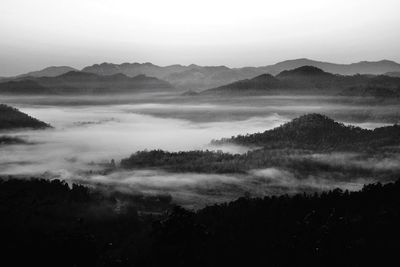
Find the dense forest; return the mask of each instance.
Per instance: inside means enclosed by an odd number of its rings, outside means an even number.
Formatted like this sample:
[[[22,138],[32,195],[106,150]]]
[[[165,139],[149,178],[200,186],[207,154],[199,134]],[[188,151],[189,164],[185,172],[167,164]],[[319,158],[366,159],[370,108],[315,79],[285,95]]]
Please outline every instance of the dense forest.
[[[0,104],[0,130],[6,130],[22,128],[44,129],[52,126],[46,123],[32,117],[22,112],[15,108],[2,104]]]
[[[3,178],[0,182],[0,225],[2,260],[10,266],[36,265],[43,266],[237,266],[260,265],[285,266],[328,266],[348,265],[359,266],[382,263],[397,256],[400,218],[400,182],[367,185],[359,192],[342,191],[338,189],[320,194],[301,194],[293,196],[284,195],[253,199],[244,197],[230,203],[215,205],[196,211],[190,211],[171,205],[168,198],[135,196],[76,185],[70,185],[58,180],[23,180]]]
[[[139,151],[133,154],[128,158],[121,160],[120,167],[127,169],[139,169],[155,167],[160,167],[171,171],[182,172],[198,172],[221,173],[243,172],[244,171],[238,163],[241,158],[240,155],[235,155],[227,153],[208,151],[192,151],[170,152],[159,150],[153,150],[149,151],[145,150],[146,151]]]
[[[398,169],[368,168],[374,160],[399,154],[400,134],[400,126],[396,125],[369,130],[351,126],[346,126],[320,114],[308,114],[295,119],[277,128],[260,133],[253,134],[212,141],[216,145],[222,145],[229,143],[247,146],[256,148],[243,154],[232,154],[219,151],[193,151],[171,152],[157,150],[136,152],[129,157],[121,160],[120,167],[127,169],[138,169],[159,168],[174,172],[219,173],[234,173],[245,174],[252,170],[275,167],[292,172],[295,177],[300,179],[312,176],[324,176],[328,175],[330,179],[349,180],[356,178],[371,177],[379,177],[382,181],[396,179],[400,173]],[[352,165],[350,161],[345,164],[332,164],[328,161],[321,161],[317,155],[335,153],[347,153],[358,153],[354,159],[357,163]]]

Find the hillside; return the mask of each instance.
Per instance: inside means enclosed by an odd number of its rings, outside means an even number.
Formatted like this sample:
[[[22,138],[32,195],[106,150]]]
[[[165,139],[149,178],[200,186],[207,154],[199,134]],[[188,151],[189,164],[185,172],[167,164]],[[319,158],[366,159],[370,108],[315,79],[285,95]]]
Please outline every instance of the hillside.
[[[175,90],[169,83],[156,78],[143,75],[138,75],[134,77],[129,77],[121,73],[105,76],[99,75],[91,73],[75,71],[71,71],[55,77],[44,77],[34,78],[30,77],[25,79],[0,83],[0,93],[11,94],[95,94],[132,93],[141,92]]]
[[[230,143],[251,146],[258,146],[272,148],[282,148],[287,147],[296,148],[340,150],[366,149],[371,146],[376,147],[388,145],[400,145],[400,125],[377,128],[373,130],[369,130],[351,126],[347,126],[323,115],[317,114],[307,114],[293,120],[276,128],[264,132],[244,135],[240,135],[231,138],[214,141],[215,144]]]
[[[211,141],[215,147],[232,144],[254,148],[243,154],[232,154],[219,151],[190,151],[170,152],[161,150],[139,151],[126,158],[121,160],[120,169],[142,169],[157,168],[173,172],[214,173],[234,173],[248,175],[253,170],[269,168],[277,168],[287,171],[293,179],[306,179],[311,176],[316,177],[324,177],[328,176],[330,180],[349,181],[356,179],[364,179],[368,177],[385,181],[391,181],[400,175],[400,170],[389,168],[367,168],[368,162],[385,162],[386,157],[388,162],[395,161],[400,152],[398,148],[400,144],[400,126],[396,125],[378,128],[371,130],[364,129],[339,123],[323,115],[317,114],[308,114],[295,119],[274,129],[260,133],[241,135],[234,137]],[[344,164],[334,161],[324,161],[312,155],[321,154],[326,154],[328,159],[334,153],[342,154],[355,153],[359,156],[351,163],[350,159]]]
[[[23,128],[42,129],[47,128],[52,126],[39,120],[31,117],[15,108],[2,104],[0,104],[0,130],[7,130]]]

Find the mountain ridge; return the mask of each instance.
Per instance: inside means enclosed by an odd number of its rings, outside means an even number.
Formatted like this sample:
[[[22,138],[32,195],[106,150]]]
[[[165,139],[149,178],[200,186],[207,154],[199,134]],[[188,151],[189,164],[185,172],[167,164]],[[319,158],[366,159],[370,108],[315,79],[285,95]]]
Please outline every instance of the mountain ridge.
[[[400,78],[381,75],[358,75],[347,76],[326,72],[314,66],[304,66],[297,68],[283,71],[274,76],[267,74],[263,74],[251,79],[246,79],[227,84],[222,86],[201,91],[200,94],[207,95],[223,95],[270,94],[309,94],[332,95],[351,95],[349,92],[356,96],[372,96],[387,97],[400,95]],[[364,90],[348,90],[352,88],[382,88],[387,92],[382,94],[378,91]]]
[[[0,93],[7,94],[89,94],[98,93],[102,94],[125,93],[167,91],[171,91],[175,90],[174,87],[167,82],[156,78],[143,75],[138,75],[134,77],[129,77],[123,74],[119,73],[111,75],[99,75],[92,73],[77,71],[71,71],[55,77],[28,77],[6,82],[0,82]]]
[[[164,66],[160,66],[149,62],[141,63],[136,62],[132,63],[125,62],[120,64],[110,63],[105,62],[84,67],[80,71],[85,72],[94,73],[98,75],[111,75],[121,73],[129,77],[133,77],[142,74],[164,80],[168,82],[175,87],[183,91],[192,90],[203,90],[217,87],[245,79],[253,78],[264,73],[276,75],[285,70],[293,69],[304,66],[313,66],[333,74],[346,75],[366,74],[379,75],[387,73],[395,73],[400,72],[400,63],[386,59],[377,61],[363,61],[347,64],[342,64],[320,61],[304,58],[299,58],[279,62],[270,65],[260,66],[228,67],[223,65],[217,66],[202,66],[194,64],[186,65],[175,64]],[[18,78],[31,76],[36,77],[52,76],[53,77],[58,75],[46,75],[43,73],[47,68],[40,71],[31,72],[13,77],[9,77],[1,78],[3,82]],[[48,68],[60,68],[65,67],[71,70],[77,70],[67,66],[61,66]],[[61,74],[69,72],[65,70]]]
[[[163,67],[155,65],[151,63],[133,63],[113,64],[113,70],[110,72],[103,68],[99,68],[101,65],[94,65],[83,68],[82,71],[94,72],[100,74],[120,72],[130,76],[134,74],[145,74],[166,80],[176,87],[187,90],[209,89],[240,80],[252,78],[265,73],[275,75],[285,70],[292,69],[307,65],[317,67],[327,72],[344,75],[367,74],[377,75],[395,71],[400,71],[400,64],[396,62],[388,60],[372,61],[361,61],[356,63],[344,64],[339,64],[312,60],[304,58],[288,60],[269,65],[254,67],[249,66],[236,68],[230,68],[226,66],[201,66],[193,64],[187,66],[183,65],[170,65]],[[111,63],[102,63],[106,65]]]

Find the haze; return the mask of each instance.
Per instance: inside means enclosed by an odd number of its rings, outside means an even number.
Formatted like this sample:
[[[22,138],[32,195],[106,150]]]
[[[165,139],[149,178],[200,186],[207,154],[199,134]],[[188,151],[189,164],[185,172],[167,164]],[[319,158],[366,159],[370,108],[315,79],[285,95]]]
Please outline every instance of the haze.
[[[400,2],[395,0],[370,0],[360,1],[330,0],[326,1],[308,0],[265,1],[257,0],[242,1],[222,0],[189,1],[177,0],[164,1],[92,0],[60,0],[56,1],[44,0],[33,1],[25,0],[3,0],[0,4],[2,12],[0,19],[0,76],[14,75],[43,68],[52,65],[68,65],[78,68],[100,62],[150,62],[161,65],[177,64],[224,65],[235,67],[250,65],[268,65],[284,59],[305,57],[317,60],[347,63],[365,60],[376,60],[387,59],[400,61],[398,50],[400,43],[400,18],[398,14]]]
[[[316,111],[333,115],[351,124],[371,128],[385,126],[383,116],[389,121],[398,111],[390,106],[374,108],[373,116],[365,118],[365,108],[361,106],[355,107],[353,101],[349,104],[338,103],[338,99],[323,99],[295,97],[278,97],[269,99],[247,98],[242,104],[228,103],[161,103],[155,102],[152,94],[148,99],[142,99],[140,103],[118,105],[112,104],[71,105],[12,104],[22,111],[51,124],[55,128],[43,130],[21,130],[9,131],[4,134],[22,138],[30,143],[25,144],[2,146],[0,156],[0,175],[9,176],[56,178],[68,181],[93,186],[105,186],[131,194],[170,194],[175,202],[190,208],[202,207],[207,204],[232,200],[249,192],[254,196],[324,190],[338,187],[357,191],[366,183],[375,181],[375,174],[395,172],[399,170],[400,157],[396,154],[366,156],[356,153],[337,153],[297,155],[317,163],[329,164],[343,170],[336,172],[319,171],[303,176],[288,169],[277,167],[267,167],[263,169],[254,169],[244,173],[215,174],[201,173],[179,173],[166,171],[161,168],[131,170],[119,169],[109,173],[104,171],[104,166],[114,159],[117,164],[132,153],[143,150],[161,149],[169,151],[209,150],[222,150],[229,153],[244,153],[253,148],[230,145],[216,147],[209,144],[211,140],[246,133],[261,132],[278,126],[301,114]],[[354,177],[348,174],[354,168],[366,174]],[[359,115],[364,119],[357,124]]]

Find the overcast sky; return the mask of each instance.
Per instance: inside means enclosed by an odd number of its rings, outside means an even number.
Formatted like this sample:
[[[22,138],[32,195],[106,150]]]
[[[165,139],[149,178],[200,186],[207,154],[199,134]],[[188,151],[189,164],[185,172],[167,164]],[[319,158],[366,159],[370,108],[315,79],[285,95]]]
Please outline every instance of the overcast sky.
[[[342,63],[347,63],[368,60],[390,59],[400,62],[400,0],[394,0],[198,0],[4,0],[0,0],[0,76],[18,74],[52,65],[67,65],[79,68],[96,63],[107,62],[119,63],[126,62],[150,62],[160,65],[176,64],[225,65],[232,67],[269,65],[282,60],[307,57],[312,59]]]

